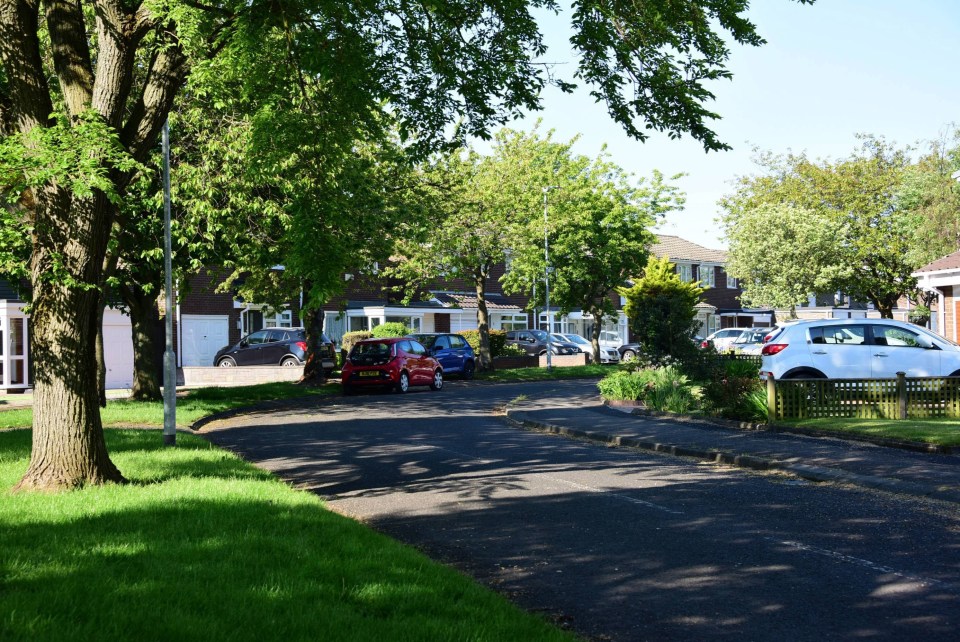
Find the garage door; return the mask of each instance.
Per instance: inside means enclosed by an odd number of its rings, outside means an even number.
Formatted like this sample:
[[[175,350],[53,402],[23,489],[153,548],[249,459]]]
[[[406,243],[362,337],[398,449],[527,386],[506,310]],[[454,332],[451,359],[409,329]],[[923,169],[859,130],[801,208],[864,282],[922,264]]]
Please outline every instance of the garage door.
[[[183,315],[181,319],[182,355],[182,366],[213,366],[213,359],[216,353],[228,343],[229,319],[227,315]]]
[[[128,316],[114,309],[104,310],[103,329],[104,358],[106,369],[106,378],[105,385],[106,389],[127,389],[132,387],[134,367],[133,345],[130,320]]]

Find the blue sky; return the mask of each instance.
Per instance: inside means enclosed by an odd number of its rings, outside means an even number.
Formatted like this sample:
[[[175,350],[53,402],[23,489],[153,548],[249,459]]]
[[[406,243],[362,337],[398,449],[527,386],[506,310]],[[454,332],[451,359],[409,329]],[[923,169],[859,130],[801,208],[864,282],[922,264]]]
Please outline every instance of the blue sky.
[[[714,248],[726,247],[714,220],[718,214],[717,199],[732,191],[731,181],[738,175],[753,173],[752,148],[774,151],[807,151],[811,157],[841,158],[857,148],[856,133],[872,133],[904,145],[936,138],[954,123],[960,126],[960,0],[820,0],[810,7],[787,0],[754,0],[749,15],[768,44],[758,48],[734,46],[729,64],[734,80],[717,83],[712,88],[718,99],[707,107],[723,117],[712,126],[733,151],[705,153],[700,145],[687,136],[678,141],[656,134],[645,144],[629,139],[582,87],[573,96],[551,89],[544,96],[544,110],[509,125],[516,129],[530,130],[538,118],[563,141],[582,134],[575,151],[594,157],[605,142],[615,163],[641,177],[657,168],[668,175],[683,172],[689,175],[676,182],[688,195],[686,210],[669,215],[659,230]],[[548,16],[542,22],[550,50],[543,60],[568,63],[555,68],[562,77],[571,80],[576,61],[568,46],[568,18]]]

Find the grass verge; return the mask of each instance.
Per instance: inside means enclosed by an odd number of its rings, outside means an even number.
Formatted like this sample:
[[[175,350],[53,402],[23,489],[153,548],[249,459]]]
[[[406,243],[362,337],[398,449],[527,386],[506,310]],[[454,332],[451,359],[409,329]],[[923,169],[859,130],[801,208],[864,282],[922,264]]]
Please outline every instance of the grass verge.
[[[258,402],[308,396],[327,396],[341,393],[339,384],[329,383],[321,387],[300,386],[289,382],[277,382],[238,387],[211,387],[192,390],[177,399],[177,425],[183,427],[189,426],[203,417],[230,409],[252,405]],[[163,401],[145,402],[120,399],[108,401],[106,408],[101,409],[101,418],[104,426],[163,426]],[[26,407],[0,412],[0,428],[11,428],[30,427],[32,423],[32,408]]]
[[[777,423],[785,426],[807,428],[836,433],[840,436],[847,435],[860,435],[879,438],[926,443],[944,446],[960,446],[960,421],[953,419],[904,420],[823,418],[818,419],[782,420]]]
[[[89,488],[57,494],[11,494],[9,490],[28,467],[30,430],[0,432],[0,622],[0,640],[62,641],[104,639],[173,640],[574,640],[542,619],[525,612],[456,571],[435,563],[416,551],[326,509],[316,496],[291,489],[267,473],[196,437],[180,434],[177,448],[163,448],[157,430],[106,430],[111,457],[132,483]]]
[[[533,381],[601,377],[614,371],[615,366],[605,365],[586,365],[584,366],[554,367],[549,371],[545,368],[536,367],[498,370],[491,372],[476,373],[476,378],[480,380],[499,382]]]

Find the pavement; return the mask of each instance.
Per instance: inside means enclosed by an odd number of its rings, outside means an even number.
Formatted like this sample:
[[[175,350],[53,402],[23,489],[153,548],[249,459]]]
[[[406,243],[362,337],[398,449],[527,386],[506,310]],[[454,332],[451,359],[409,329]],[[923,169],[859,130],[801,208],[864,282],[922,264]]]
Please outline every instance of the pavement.
[[[744,429],[729,423],[715,423],[700,419],[639,415],[606,406],[593,394],[559,400],[553,398],[531,399],[513,403],[506,410],[508,420],[527,429],[554,433],[613,446],[634,448],[757,470],[780,471],[808,480],[836,482],[960,504],[960,455],[918,451],[832,437],[789,433],[778,430]]]

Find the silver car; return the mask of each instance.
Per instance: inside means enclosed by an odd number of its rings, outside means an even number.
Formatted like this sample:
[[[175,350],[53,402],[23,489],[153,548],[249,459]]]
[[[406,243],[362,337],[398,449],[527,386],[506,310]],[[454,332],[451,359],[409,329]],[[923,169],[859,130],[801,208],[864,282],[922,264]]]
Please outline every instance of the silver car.
[[[559,337],[564,341],[577,345],[581,352],[592,354],[593,350],[591,342],[580,335],[574,334],[553,335]],[[616,348],[600,345],[600,351],[601,363],[614,363],[620,361],[620,354]]]

